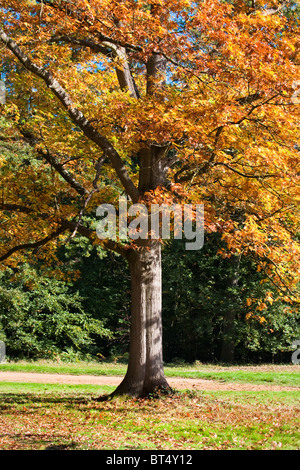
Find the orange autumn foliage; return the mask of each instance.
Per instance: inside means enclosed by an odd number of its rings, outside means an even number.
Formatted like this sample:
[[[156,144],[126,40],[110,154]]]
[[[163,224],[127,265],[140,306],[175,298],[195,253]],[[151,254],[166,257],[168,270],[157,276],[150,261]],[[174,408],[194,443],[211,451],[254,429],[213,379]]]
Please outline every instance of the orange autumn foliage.
[[[300,49],[299,18],[285,14],[283,2],[159,0],[152,1],[128,0],[119,1],[103,0],[0,0],[0,10],[3,71],[9,87],[8,103],[0,112],[14,121],[5,133],[17,133],[21,140],[26,138],[40,159],[22,170],[17,179],[11,170],[2,173],[3,188],[0,207],[3,211],[1,255],[6,263],[19,261],[22,252],[16,249],[10,258],[5,255],[16,247],[62,236],[66,238],[76,230],[98,244],[92,221],[88,227],[81,223],[81,213],[93,217],[97,206],[103,202],[114,202],[123,190],[133,201],[160,202],[203,203],[205,207],[205,228],[220,231],[229,248],[221,254],[240,253],[253,256],[268,280],[278,285],[289,299],[300,301],[297,290],[300,269],[299,218],[300,136],[298,90]],[[123,246],[108,241],[105,246],[122,252]],[[0,167],[7,170],[7,162],[2,154]],[[148,171],[148,154],[155,155]],[[42,189],[33,184],[38,178]]]

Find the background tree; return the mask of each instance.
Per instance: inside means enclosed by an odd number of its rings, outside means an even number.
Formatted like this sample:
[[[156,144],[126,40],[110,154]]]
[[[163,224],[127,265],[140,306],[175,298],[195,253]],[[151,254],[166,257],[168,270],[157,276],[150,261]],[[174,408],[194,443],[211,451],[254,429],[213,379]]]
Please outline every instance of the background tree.
[[[8,269],[1,274],[0,303],[0,336],[7,346],[6,356],[12,360],[25,357],[34,359],[45,358],[65,361],[78,360],[99,360],[128,361],[130,305],[129,299],[130,283],[128,266],[122,257],[93,246],[83,237],[77,237],[67,245],[58,249],[56,262],[49,267],[35,255],[24,265],[20,263],[16,268]],[[219,234],[212,234],[206,237],[206,243],[201,251],[186,251],[184,242],[176,239],[163,247],[163,313],[164,361],[181,363],[206,362],[229,362],[221,355],[224,336],[223,322],[230,308],[234,315],[230,340],[234,343],[234,363],[291,362],[291,345],[300,335],[299,311],[288,303],[279,299],[273,303],[271,294],[275,294],[275,289],[264,281],[263,273],[257,272],[255,263],[245,257],[241,258],[238,287],[228,290],[228,280],[232,278],[232,260],[217,255],[217,249],[223,247]],[[268,297],[266,307],[261,311],[260,301]],[[60,266],[59,278],[56,267],[58,261]]]
[[[4,335],[7,351],[10,357],[26,358],[67,359],[85,359],[92,356],[96,357],[95,344],[99,337],[104,338],[112,338],[112,333],[104,326],[101,320],[93,317],[92,313],[84,310],[84,299],[76,292],[71,292],[67,282],[42,275],[39,269],[35,269],[29,265],[23,265],[17,273],[8,268],[5,273],[1,273],[0,302],[0,330]]]
[[[178,1],[116,1],[82,0],[71,2],[60,0],[27,1],[1,0],[0,4],[2,16],[0,36],[3,46],[3,59],[11,64],[10,73],[6,75],[10,99],[6,112],[15,120],[19,133],[38,151],[39,159],[20,174],[9,172],[2,180],[3,187],[1,207],[5,215],[1,228],[5,234],[2,261],[12,264],[21,262],[20,250],[37,248],[69,232],[86,236],[94,243],[100,243],[95,234],[93,216],[98,203],[115,202],[123,191],[131,203],[189,202],[206,204],[206,230],[222,232],[230,253],[240,256],[254,252],[264,275],[285,292],[286,300],[298,301],[294,289],[299,277],[299,246],[296,235],[299,218],[299,157],[297,143],[299,139],[299,107],[293,98],[299,69],[297,63],[299,34],[297,18],[285,15],[282,8],[264,2]],[[161,241],[149,239],[136,241],[104,240],[102,246],[123,255],[130,265],[132,298],[130,354],[127,374],[116,392],[140,396],[159,388],[169,389],[163,371],[161,309]],[[243,223],[237,222],[236,212],[243,214]]]
[[[189,363],[196,361],[226,363],[291,362],[291,346],[294,340],[299,337],[300,329],[298,305],[283,300],[273,285],[267,282],[263,273],[257,271],[257,262],[248,256],[241,256],[238,273],[238,284],[232,288],[235,271],[232,265],[232,258],[223,258],[216,253],[226,246],[217,232],[206,236],[206,241],[201,251],[186,252],[182,241],[176,241],[163,249],[163,308],[164,356],[167,361],[185,361]],[[229,333],[224,328],[224,319],[228,318],[228,312],[234,312],[234,317]],[[223,357],[224,342],[233,345],[231,357]]]

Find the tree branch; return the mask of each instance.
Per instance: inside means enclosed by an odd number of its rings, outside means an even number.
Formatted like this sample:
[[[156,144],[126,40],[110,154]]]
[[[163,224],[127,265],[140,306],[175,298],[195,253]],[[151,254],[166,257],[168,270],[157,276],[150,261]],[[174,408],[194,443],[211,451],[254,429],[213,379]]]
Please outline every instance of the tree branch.
[[[96,167],[96,175],[93,181],[93,189],[88,193],[87,197],[84,202],[84,204],[81,210],[80,211],[77,223],[75,228],[73,232],[67,241],[68,241],[73,238],[76,234],[79,226],[82,220],[83,215],[86,208],[94,193],[98,192],[99,190],[97,183],[100,176],[102,166],[106,158],[106,154],[104,153],[98,160]]]
[[[10,257],[13,253],[27,249],[32,249],[37,248],[46,244],[50,241],[56,238],[60,235],[67,230],[67,228],[62,226],[43,239],[40,240],[36,242],[21,244],[14,247],[7,251],[4,255],[0,256],[0,262],[4,261],[5,260]]]
[[[79,39],[71,36],[65,35],[61,35],[63,36],[53,36],[49,42],[52,43],[62,43],[60,42],[76,45],[78,45],[82,47],[86,47],[92,50],[93,52],[100,53],[106,56],[111,58],[112,56],[112,52],[109,48],[95,42],[89,39]]]
[[[79,194],[83,196],[89,194],[88,190],[84,188],[81,184],[76,181],[73,175],[67,170],[62,165],[55,156],[50,153],[48,148],[46,152],[42,150],[38,150],[38,154],[44,157],[49,164],[62,176],[65,181],[69,183],[72,188],[76,190]]]
[[[200,176],[208,172],[211,167],[215,165],[214,162],[216,155],[215,151],[208,148],[206,149],[202,148],[211,154],[209,159],[205,162],[199,167],[192,168],[187,164],[182,167],[174,176],[174,180],[177,184],[177,182],[191,181],[192,186],[193,180],[196,176]],[[209,137],[213,132],[216,132],[214,143],[214,147],[216,148],[220,136],[223,130],[224,125],[220,125],[220,126],[209,133]],[[188,174],[179,178],[180,174],[184,173],[186,170],[190,170]]]
[[[0,258],[0,262],[3,261],[9,257],[14,253],[21,250],[33,248],[37,248],[44,245],[61,234],[68,230],[79,234],[91,240],[96,240],[95,231],[81,224],[81,217],[79,222],[62,219],[59,221],[60,227],[54,232],[43,239],[37,242],[22,244],[12,248]],[[127,258],[128,254],[128,250],[122,245],[115,241],[107,239],[108,240],[99,240],[99,243],[106,249],[117,253]],[[36,213],[33,208],[22,205],[7,203],[0,203],[0,210],[19,211],[28,214]],[[93,184],[96,186],[97,180],[99,173],[102,160],[100,157],[98,164],[97,173]],[[96,188],[91,191],[90,195],[95,194],[93,193],[99,189]],[[72,237],[72,236],[67,239],[68,242]]]
[[[107,42],[111,45],[117,46],[132,50],[136,52],[142,52],[142,47],[137,45],[132,44],[127,42],[111,38],[111,37],[104,34],[100,31],[96,30],[97,31],[93,31],[97,36],[100,42]],[[75,3],[68,0],[36,0],[37,3],[43,3],[49,7],[54,8],[58,10],[63,13],[67,13],[66,12],[67,3],[69,6]],[[95,24],[91,21],[91,17],[86,14],[82,14],[84,10],[77,10],[69,8],[68,11],[68,18],[72,18],[88,26],[94,25]],[[94,22],[102,24],[98,18],[94,18]]]
[[[110,45],[114,51],[116,57],[121,61],[122,67],[117,65],[116,68],[116,72],[120,87],[123,90],[129,90],[131,96],[137,99],[141,98],[136,83],[133,77],[131,72],[125,47],[115,46]]]
[[[223,166],[227,168],[237,174],[243,177],[253,179],[262,179],[274,177],[280,177],[280,175],[276,174],[257,174],[259,175],[251,174],[247,174],[240,171],[232,167],[228,164],[224,162],[217,162],[213,164],[215,165],[213,166]]]
[[[8,203],[0,203],[0,210],[15,211],[17,211],[29,214],[30,213],[34,212],[35,211],[31,208],[26,206],[16,204]]]
[[[122,66],[116,66],[116,72],[121,90],[129,90],[132,97],[139,99],[140,95],[130,69],[127,56],[126,49],[124,46],[119,45],[108,39],[105,39],[102,45],[90,39],[80,39],[65,35],[61,36],[53,37],[50,42],[60,43],[61,42],[77,45],[88,48],[94,52],[102,54],[110,58],[116,58],[120,59]]]
[[[82,225],[78,225],[75,221],[62,220],[61,222],[62,226],[74,232],[75,230],[81,235],[89,239],[95,239],[95,231],[89,228]],[[99,239],[99,244],[104,248],[108,250],[113,251],[121,255],[127,259],[128,254],[128,250],[126,248],[116,241],[108,239],[102,240]]]

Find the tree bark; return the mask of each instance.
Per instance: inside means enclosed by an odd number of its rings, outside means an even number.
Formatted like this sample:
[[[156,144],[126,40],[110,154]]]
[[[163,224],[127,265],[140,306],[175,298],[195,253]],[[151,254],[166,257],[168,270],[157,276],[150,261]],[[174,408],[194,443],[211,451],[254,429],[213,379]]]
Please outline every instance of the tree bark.
[[[221,362],[228,363],[233,363],[235,355],[235,343],[233,334],[234,326],[233,328],[235,317],[235,313],[230,307],[227,311],[226,316],[224,316],[223,325],[223,337],[221,355]]]
[[[234,361],[235,353],[235,330],[234,326],[235,316],[235,307],[234,303],[235,297],[234,289],[238,287],[239,276],[239,272],[241,256],[239,255],[232,255],[231,260],[230,258],[232,271],[231,271],[228,282],[227,309],[226,313],[223,320],[223,337],[221,355],[221,361],[227,363],[231,363]]]
[[[144,243],[139,242],[140,246],[129,254],[128,259],[131,275],[131,294],[132,298],[129,360],[127,372],[123,380],[112,395],[127,395],[135,397],[143,397],[160,390],[167,392],[171,391],[164,374],[162,351],[162,300],[161,277],[161,245],[159,241],[153,240],[143,240]]]

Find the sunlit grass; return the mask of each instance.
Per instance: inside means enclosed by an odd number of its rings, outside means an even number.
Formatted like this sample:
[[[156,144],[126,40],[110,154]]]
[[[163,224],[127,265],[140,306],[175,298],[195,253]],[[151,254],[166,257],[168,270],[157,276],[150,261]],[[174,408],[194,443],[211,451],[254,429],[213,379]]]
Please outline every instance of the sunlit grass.
[[[286,365],[238,366],[232,367],[207,364],[178,365],[174,364],[165,364],[165,372],[167,377],[197,378],[229,382],[238,382],[262,384],[279,385],[293,387],[300,387],[300,365]],[[65,363],[41,360],[39,361],[27,361],[9,362],[5,364],[0,364],[0,371],[13,371],[43,373],[53,373],[79,375],[90,375],[103,376],[114,375],[123,376],[126,371],[126,364],[110,362],[83,362]]]
[[[186,450],[207,449],[226,450],[299,449],[299,425],[300,409],[299,404],[300,392],[226,392],[179,392],[171,396],[163,396],[159,399],[117,399],[106,402],[97,402],[92,399],[102,394],[111,392],[114,388],[91,385],[76,385],[0,383],[0,449],[45,449],[57,446],[67,449],[158,449]]]

